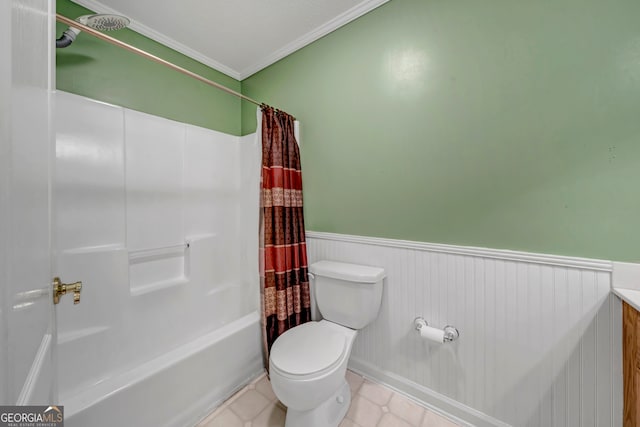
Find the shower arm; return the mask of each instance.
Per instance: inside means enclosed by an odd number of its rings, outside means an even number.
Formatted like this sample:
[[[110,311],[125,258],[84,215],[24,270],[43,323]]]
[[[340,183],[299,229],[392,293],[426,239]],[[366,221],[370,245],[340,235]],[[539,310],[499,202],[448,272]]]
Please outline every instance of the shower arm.
[[[109,43],[122,48],[145,58],[163,65],[218,89],[252,103],[261,107],[266,105],[247,96],[228,88],[225,86],[203,77],[186,69],[147,52],[143,50],[130,45],[103,33],[81,23],[56,13],[56,20],[69,26],[83,31]]]

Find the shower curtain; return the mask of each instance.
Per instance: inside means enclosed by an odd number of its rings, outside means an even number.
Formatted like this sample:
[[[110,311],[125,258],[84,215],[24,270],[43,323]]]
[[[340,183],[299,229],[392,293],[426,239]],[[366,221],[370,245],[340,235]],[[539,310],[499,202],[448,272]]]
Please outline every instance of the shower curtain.
[[[277,337],[287,330],[310,320],[310,297],[304,221],[301,170],[299,148],[294,135],[294,118],[289,114],[264,106],[262,110],[261,125],[259,131],[262,141],[261,202],[260,234],[261,258],[261,293],[264,354],[267,370],[270,349]]]

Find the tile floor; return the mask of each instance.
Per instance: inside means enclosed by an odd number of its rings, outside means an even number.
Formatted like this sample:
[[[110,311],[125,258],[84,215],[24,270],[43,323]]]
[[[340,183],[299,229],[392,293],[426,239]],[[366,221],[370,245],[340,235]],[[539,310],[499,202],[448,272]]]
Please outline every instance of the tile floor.
[[[347,371],[347,378],[352,394],[352,402],[348,412],[340,427],[459,427],[455,423],[425,408],[381,385],[369,381],[351,371]],[[238,392],[200,423],[197,427],[284,427],[286,408],[277,399],[266,376],[263,375]]]

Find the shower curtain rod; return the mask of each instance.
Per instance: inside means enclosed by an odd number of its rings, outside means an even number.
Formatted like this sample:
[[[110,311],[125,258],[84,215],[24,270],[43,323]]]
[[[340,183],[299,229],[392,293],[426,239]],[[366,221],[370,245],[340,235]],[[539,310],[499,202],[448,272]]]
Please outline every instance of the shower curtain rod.
[[[140,49],[123,42],[85,25],[56,13],[56,20],[60,22],[83,31],[107,42],[155,62],[159,63],[211,86],[259,106],[262,107],[266,105],[240,93],[228,88],[225,86],[203,77],[184,68],[158,57]]]

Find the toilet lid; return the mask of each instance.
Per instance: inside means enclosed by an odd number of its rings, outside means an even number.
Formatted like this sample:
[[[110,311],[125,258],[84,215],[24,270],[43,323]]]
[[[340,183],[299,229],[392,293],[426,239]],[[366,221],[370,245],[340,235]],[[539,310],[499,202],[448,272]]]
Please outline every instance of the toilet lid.
[[[345,352],[345,336],[319,322],[309,322],[288,330],[274,341],[270,354],[271,363],[280,371],[293,375],[306,375],[327,369],[337,362]]]

